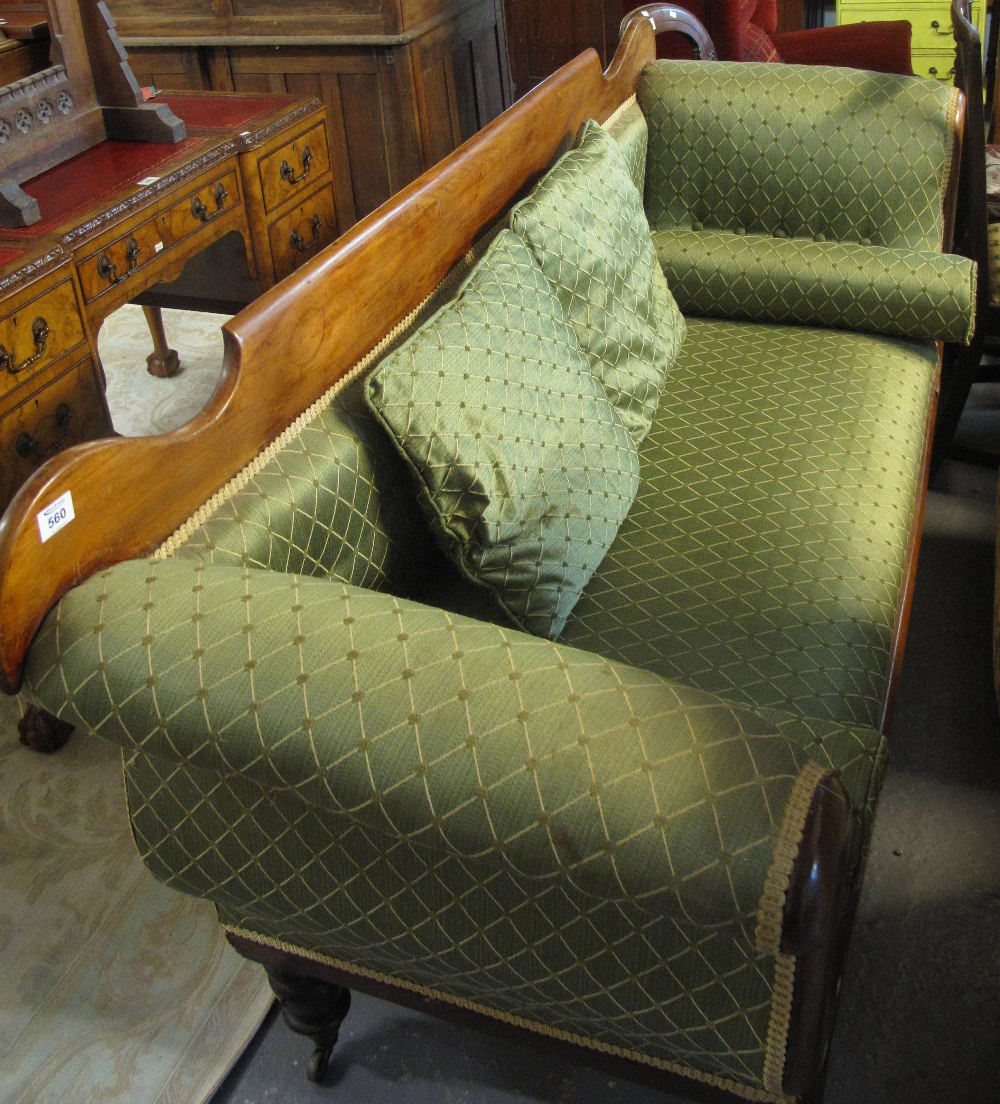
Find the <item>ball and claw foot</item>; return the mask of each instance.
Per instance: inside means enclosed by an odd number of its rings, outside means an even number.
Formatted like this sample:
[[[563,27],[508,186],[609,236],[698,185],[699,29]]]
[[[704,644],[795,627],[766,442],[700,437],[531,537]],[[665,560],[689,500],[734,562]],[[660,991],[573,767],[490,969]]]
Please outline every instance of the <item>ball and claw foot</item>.
[[[159,378],[171,378],[178,373],[180,366],[178,353],[172,349],[167,349],[164,356],[157,352],[151,353],[146,359],[149,374]]]

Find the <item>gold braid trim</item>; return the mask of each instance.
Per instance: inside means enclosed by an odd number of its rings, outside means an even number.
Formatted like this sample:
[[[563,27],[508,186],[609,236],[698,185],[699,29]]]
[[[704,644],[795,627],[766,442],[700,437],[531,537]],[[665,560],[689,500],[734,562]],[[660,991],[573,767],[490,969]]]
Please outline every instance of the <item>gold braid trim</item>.
[[[776,956],[780,951],[784,909],[792,872],[802,840],[806,821],[816,789],[831,771],[810,760],[800,771],[792,786],[774,845],[771,863],[765,878],[757,909],[755,936],[755,949],[760,954]]]
[[[361,376],[417,323],[422,321],[427,308],[451,292],[459,280],[466,277],[500,228],[496,225],[481,236],[453,267],[432,292],[378,342],[372,349],[341,376],[275,439],[261,450],[248,464],[217,491],[167,538],[154,552],[151,559],[157,562],[169,558],[221,507],[247,486],[272,459],[318,417],[340,393]]]
[[[771,1006],[771,1013],[764,1057],[764,1086],[772,1092],[779,1093],[782,1087],[793,996],[796,960],[794,956],[779,953],[776,957]]]
[[[794,1098],[746,1085],[733,1080],[597,1040],[493,1008],[470,999],[454,995],[316,952],[256,932],[223,923],[224,930],[266,946],[312,960],[338,970],[446,1003],[549,1037],[633,1061],[723,1089],[746,1100],[768,1104],[795,1104]]]
[[[633,93],[630,97],[621,103],[604,121],[601,126],[606,129],[614,125],[629,108],[636,104],[637,100],[637,95]]]
[[[783,914],[792,873],[800,848],[808,815],[817,788],[832,772],[810,760],[800,771],[791,789],[758,905],[755,944],[758,953],[775,957],[774,983],[764,1060],[764,1086],[772,1092],[781,1092],[791,1017],[796,960],[794,956],[783,954],[780,949]]]

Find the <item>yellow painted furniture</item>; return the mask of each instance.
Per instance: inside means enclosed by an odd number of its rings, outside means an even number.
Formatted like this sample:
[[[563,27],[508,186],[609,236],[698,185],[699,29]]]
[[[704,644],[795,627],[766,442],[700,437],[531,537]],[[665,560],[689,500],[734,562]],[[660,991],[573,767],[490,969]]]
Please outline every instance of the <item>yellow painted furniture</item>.
[[[949,0],[911,0],[907,3],[875,2],[868,0],[838,0],[836,14],[838,25],[868,21],[906,19],[912,24],[912,61],[914,74],[951,83],[954,77],[955,47],[951,22]],[[971,6],[971,20],[978,30],[981,38],[985,38],[986,0],[977,0]]]

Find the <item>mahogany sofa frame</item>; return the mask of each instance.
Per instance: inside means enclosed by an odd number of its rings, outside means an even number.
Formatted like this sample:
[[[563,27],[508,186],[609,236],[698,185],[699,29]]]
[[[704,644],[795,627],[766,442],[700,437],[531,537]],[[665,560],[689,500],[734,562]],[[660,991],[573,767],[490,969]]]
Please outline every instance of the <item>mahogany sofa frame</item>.
[[[535,181],[590,117],[602,122],[634,94],[640,71],[655,55],[654,27],[681,31],[710,44],[703,27],[682,9],[655,4],[632,14],[612,62],[604,73],[593,49],[581,54],[318,255],[223,326],[225,350],[220,384],[203,411],[176,431],[154,437],[110,439],[80,444],[49,460],[22,486],[0,521],[0,690],[17,692],[27,649],[46,612],[74,585],[111,564],[148,555],[264,447],[423,302],[484,229]],[[841,892],[850,832],[846,798],[836,779],[814,801],[786,903],[781,950],[797,956],[794,1005],[784,1079],[787,1095],[805,1097],[820,1090],[836,989],[852,905]],[[344,984],[406,1003],[415,999],[399,989],[390,993],[362,977],[346,977],[317,962],[231,935],[239,952],[266,965],[290,1026],[316,1040],[312,1074],[320,1076],[350,999]],[[900,667],[916,564],[935,411],[931,408],[904,592],[896,620],[884,730]],[[71,493],[75,519],[43,543],[37,518],[42,510],[67,493]],[[667,1085],[677,1078],[631,1063],[629,1075]],[[718,1089],[684,1080],[685,1094],[718,1099]],[[956,179],[947,190],[946,225],[953,224]],[[623,1062],[586,1051],[587,1060],[619,1067]],[[958,166],[963,118],[960,114],[953,165]]]

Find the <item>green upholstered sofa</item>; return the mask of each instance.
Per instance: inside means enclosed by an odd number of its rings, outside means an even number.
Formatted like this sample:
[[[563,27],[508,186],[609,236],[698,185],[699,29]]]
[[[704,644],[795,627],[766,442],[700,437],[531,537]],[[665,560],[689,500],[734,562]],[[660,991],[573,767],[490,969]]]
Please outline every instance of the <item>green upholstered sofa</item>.
[[[204,413],[165,437],[88,443],[52,460],[22,491],[0,525],[0,640],[6,689],[122,747],[131,825],[145,863],[167,885],[213,900],[232,943],[266,965],[290,1025],[316,1039],[312,1076],[321,1078],[353,987],[526,1029],[631,1067],[759,1101],[806,1096],[820,1084],[836,986],[887,752],[885,733],[916,561],[941,341],[965,341],[971,325],[972,267],[946,253],[963,101],[935,82],[847,70],[705,62],[654,62],[650,23],[634,18],[606,75],[584,54],[227,326],[224,380]],[[552,222],[536,204],[560,180]]]

